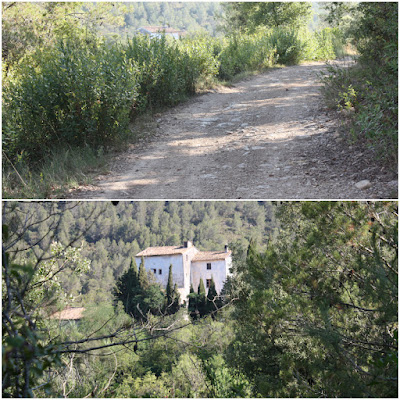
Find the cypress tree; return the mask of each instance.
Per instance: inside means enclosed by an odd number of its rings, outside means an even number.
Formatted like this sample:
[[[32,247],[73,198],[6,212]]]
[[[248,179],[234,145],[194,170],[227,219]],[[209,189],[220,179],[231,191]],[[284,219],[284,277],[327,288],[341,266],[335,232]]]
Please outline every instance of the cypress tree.
[[[171,305],[173,301],[173,287],[172,268],[172,263],[169,267],[169,273],[167,285],[166,290],[166,302],[167,307],[171,306]]]
[[[179,311],[180,305],[180,294],[178,290],[177,284],[175,283],[172,297],[173,301],[172,312],[175,313],[178,311]]]
[[[210,285],[207,296],[207,305],[206,310],[207,308],[207,313],[212,313],[210,312],[216,311],[216,305],[217,297],[218,297],[215,285],[215,283],[212,276],[211,280]]]
[[[130,265],[128,269],[116,282],[116,286],[114,290],[114,295],[116,299],[122,301],[124,307],[125,313],[132,314],[133,300],[137,293],[139,284],[138,277],[138,271],[136,263],[134,257],[132,257]]]
[[[172,268],[172,263],[169,268],[169,273],[167,285],[166,289],[166,293],[165,306],[167,314],[173,314],[177,312],[179,310],[180,306],[180,295],[178,289],[177,284],[173,285]]]
[[[199,313],[200,317],[205,315],[207,312],[206,305],[207,307],[206,301],[207,303],[205,287],[204,284],[203,279],[200,279],[200,281],[198,289],[198,294],[197,309]]]
[[[149,286],[149,282],[146,269],[145,270],[144,262],[144,258],[142,255],[141,262],[139,267],[139,271],[138,278],[140,288],[142,291],[146,290]]]
[[[188,310],[191,317],[194,318],[196,317],[197,301],[198,296],[194,291],[193,285],[191,283],[190,288],[188,307]]]

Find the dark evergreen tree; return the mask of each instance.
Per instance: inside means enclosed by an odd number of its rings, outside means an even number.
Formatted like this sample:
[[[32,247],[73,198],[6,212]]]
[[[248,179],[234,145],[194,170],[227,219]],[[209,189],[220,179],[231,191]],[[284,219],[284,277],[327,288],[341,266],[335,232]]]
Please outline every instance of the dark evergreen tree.
[[[169,307],[173,302],[173,284],[172,267],[172,263],[169,267],[169,272],[167,285],[166,290],[166,306]]]
[[[173,314],[177,312],[179,310],[180,306],[180,296],[177,285],[173,283],[172,268],[172,263],[169,268],[169,273],[167,285],[166,289],[165,304],[165,309],[167,314]]]
[[[215,283],[212,276],[211,280],[207,295],[207,300],[206,309],[208,314],[213,312],[213,318],[215,317],[215,313],[217,310],[217,303],[218,295],[216,290]]]
[[[134,259],[132,259],[131,264],[127,272],[120,277],[117,281],[114,293],[115,298],[122,301],[124,305],[124,310],[130,315],[139,320],[145,319],[149,312],[154,315],[161,314],[163,311],[165,299],[164,300],[164,295],[159,284],[150,280],[144,266],[143,256],[138,272],[136,263]]]
[[[141,262],[139,268],[138,281],[139,279],[139,285],[142,290],[146,290],[149,286],[149,280],[147,272],[145,268],[144,262],[144,258],[142,255],[141,260]]]
[[[198,295],[194,291],[193,285],[191,283],[190,288],[190,292],[188,296],[188,307],[189,315],[194,319],[196,319],[198,313],[196,313],[197,309],[197,301]]]
[[[201,317],[207,314],[207,303],[205,287],[203,280],[204,279],[200,279],[200,281],[198,289],[197,308],[200,317]]]
[[[173,297],[172,309],[173,313],[176,313],[180,308],[180,293],[179,293],[177,284],[175,282],[174,287],[173,294],[172,299]]]
[[[139,288],[138,271],[136,263],[134,258],[132,257],[130,265],[128,269],[116,282],[116,286],[114,292],[115,298],[123,302],[124,309],[127,314],[133,315],[134,302],[135,296],[137,296]]]
[[[252,245],[248,250],[246,263],[234,265],[234,283],[231,294],[236,300],[232,316],[236,336],[226,357],[254,382],[261,397],[313,397],[322,393],[328,397],[397,397],[398,272],[398,247],[397,205],[390,202],[351,203],[347,202],[293,202],[278,206],[281,225],[278,238],[262,253]]]

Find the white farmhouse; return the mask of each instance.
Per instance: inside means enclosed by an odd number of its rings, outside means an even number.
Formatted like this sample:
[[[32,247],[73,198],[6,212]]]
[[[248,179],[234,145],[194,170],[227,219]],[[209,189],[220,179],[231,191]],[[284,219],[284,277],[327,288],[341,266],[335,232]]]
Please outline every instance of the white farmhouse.
[[[162,26],[146,26],[138,29],[138,32],[149,36],[152,38],[156,37],[161,39],[162,35],[170,36],[176,39],[179,39],[180,37],[185,35],[185,32],[168,27]]]
[[[167,286],[169,270],[169,266],[172,265],[173,282],[177,284],[182,301],[186,300],[190,290],[191,283],[196,292],[202,278],[206,288],[207,293],[212,278],[214,280],[217,292],[220,293],[227,277],[230,273],[230,269],[232,265],[232,257],[231,252],[226,245],[224,251],[199,251],[190,241],[186,241],[183,246],[172,246],[150,247],[140,252],[135,256],[136,262],[139,265],[143,256],[145,269],[153,272],[157,280],[163,287]]]

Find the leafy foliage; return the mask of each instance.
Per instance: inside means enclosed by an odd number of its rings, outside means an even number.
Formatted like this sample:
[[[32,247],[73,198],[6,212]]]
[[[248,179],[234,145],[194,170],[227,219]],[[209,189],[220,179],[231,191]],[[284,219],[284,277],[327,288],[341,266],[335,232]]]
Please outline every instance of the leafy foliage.
[[[346,13],[350,15],[354,22],[347,30],[346,35],[351,38],[360,55],[356,65],[346,70],[331,69],[330,74],[324,78],[326,96],[331,107],[343,106],[350,89],[357,99],[357,103],[351,104],[355,112],[350,122],[350,130],[354,136],[374,149],[378,157],[388,163],[397,164],[398,130],[398,3],[360,3],[356,6],[350,7],[343,5],[337,5],[330,9],[330,20],[335,20]]]
[[[293,28],[298,28],[305,25],[311,14],[311,4],[304,2],[240,2],[236,3],[224,3],[227,19],[227,29],[245,29],[253,33],[258,26],[264,26],[270,28],[288,27]]]
[[[106,48],[95,41],[90,45],[76,38],[58,42],[53,47],[38,51],[28,57],[14,70],[9,72],[7,84],[4,86],[3,107],[5,117],[3,121],[3,147],[13,160],[17,154],[20,158],[41,159],[55,146],[66,145],[74,147],[83,147],[89,145],[93,147],[106,146],[115,140],[116,136],[127,131],[131,106],[137,96],[136,85],[137,67],[115,46]]]

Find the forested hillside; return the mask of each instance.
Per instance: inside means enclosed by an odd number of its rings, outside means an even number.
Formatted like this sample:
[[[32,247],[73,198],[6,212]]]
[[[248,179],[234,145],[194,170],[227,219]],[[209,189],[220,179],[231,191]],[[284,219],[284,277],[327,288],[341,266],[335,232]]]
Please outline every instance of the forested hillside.
[[[222,250],[226,244],[247,248],[251,239],[264,247],[275,225],[271,207],[268,203],[244,202],[121,202],[114,206],[111,202],[101,203],[61,203],[54,205],[48,203],[22,204],[18,206],[25,212],[35,213],[37,219],[44,218],[43,222],[34,226],[26,232],[25,239],[28,246],[36,242],[51,225],[54,220],[45,218],[51,208],[53,213],[62,212],[62,216],[52,239],[62,245],[67,245],[83,231],[85,232],[79,242],[82,248],[81,255],[88,258],[92,264],[88,273],[77,276],[62,273],[59,278],[70,306],[94,304],[104,301],[111,302],[112,298],[111,292],[116,280],[127,270],[133,256],[150,246],[181,245],[187,240],[192,240],[199,250]],[[50,243],[50,238],[40,241],[41,250],[46,249]],[[98,216],[92,220],[85,217],[93,213]],[[10,215],[6,212],[5,216],[6,222]]]
[[[218,15],[222,13],[222,9],[219,2],[138,2],[134,4],[133,11],[125,14],[124,19],[124,24],[120,29],[119,33],[131,35],[139,27],[152,25],[159,26],[166,26],[192,33],[198,31],[202,31],[214,35],[217,33],[218,19]]]
[[[270,205],[254,202],[132,203],[7,203],[3,207],[2,317],[3,321],[3,397],[222,397],[329,397],[396,397],[398,390],[398,207],[397,202],[281,202]],[[208,298],[201,287],[190,294],[189,309],[174,302],[173,281],[163,290],[145,277],[143,264],[138,267],[129,262],[134,248],[151,244],[178,243],[192,233],[199,248],[220,247],[228,240],[239,240],[242,245],[234,246],[232,274],[226,282],[222,297]],[[53,311],[66,304],[84,304],[86,308],[79,321],[51,318]],[[271,236],[271,210],[280,224]],[[190,313],[194,300],[202,313]],[[249,236],[259,236],[259,246],[254,239],[247,245]],[[82,295],[76,294],[82,285]]]

